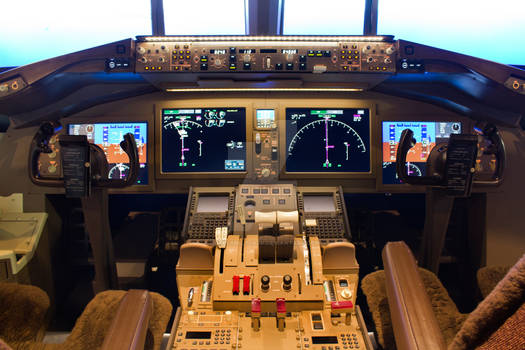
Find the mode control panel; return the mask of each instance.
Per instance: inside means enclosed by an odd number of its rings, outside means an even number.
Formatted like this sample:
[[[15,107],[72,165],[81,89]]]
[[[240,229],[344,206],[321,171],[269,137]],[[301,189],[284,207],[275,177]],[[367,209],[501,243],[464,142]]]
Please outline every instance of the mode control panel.
[[[137,42],[136,49],[136,72],[161,72],[165,71],[176,72],[282,72],[326,73],[335,72],[369,72],[394,73],[396,69],[396,60],[397,50],[394,42],[373,40],[369,41],[293,41],[289,39],[285,41],[192,41],[147,41]]]

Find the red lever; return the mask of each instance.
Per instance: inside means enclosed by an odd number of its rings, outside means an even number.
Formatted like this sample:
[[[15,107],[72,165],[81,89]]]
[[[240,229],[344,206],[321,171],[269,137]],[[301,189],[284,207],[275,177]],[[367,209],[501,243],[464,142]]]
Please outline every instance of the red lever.
[[[239,293],[239,287],[240,277],[238,275],[234,275],[232,280],[233,280],[232,292],[234,295],[238,295]]]
[[[243,293],[244,295],[248,295],[250,292],[250,276],[246,276],[246,274],[243,278]]]
[[[261,313],[261,302],[260,298],[253,298],[251,302],[251,310],[252,314],[255,313]]]
[[[286,308],[285,299],[283,298],[278,298],[276,299],[277,313],[286,314]]]
[[[259,331],[260,327],[261,306],[261,302],[260,298],[253,298],[251,301],[251,311],[252,327],[254,331]]]

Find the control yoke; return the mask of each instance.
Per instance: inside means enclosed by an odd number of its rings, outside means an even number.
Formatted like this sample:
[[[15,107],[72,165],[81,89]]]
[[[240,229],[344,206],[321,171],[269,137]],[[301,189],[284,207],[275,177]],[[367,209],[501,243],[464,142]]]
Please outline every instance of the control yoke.
[[[416,142],[413,131],[409,129],[404,129],[401,135],[396,156],[396,171],[399,179],[405,183],[416,185],[439,186],[443,184],[443,177],[440,173],[435,173],[428,176],[409,176],[407,164],[407,155],[410,149],[415,146]]]
[[[67,167],[67,160],[64,159],[64,152],[67,147],[75,146],[77,153],[84,156],[84,164],[72,164],[78,168],[83,167],[87,181],[94,187],[103,188],[120,188],[132,185],[137,181],[139,170],[139,159],[138,152],[134,136],[129,133],[124,135],[124,140],[119,144],[129,158],[129,172],[126,178],[122,180],[108,179],[107,161],[104,152],[99,146],[89,143],[84,135],[79,136],[75,135],[63,135],[59,137],[59,141],[60,145],[63,149],[62,156],[63,168]],[[45,122],[40,127],[33,139],[30,148],[28,163],[29,176],[32,182],[36,185],[50,187],[65,187],[67,182],[64,177],[58,178],[47,178],[40,175],[38,163],[40,154],[45,153],[51,153],[50,140],[53,135],[62,128],[58,122]],[[79,157],[71,157],[78,161]]]
[[[502,138],[497,129],[492,125],[488,125],[482,130],[475,130],[489,146],[478,149],[478,135],[456,134],[451,134],[449,142],[436,145],[432,150],[427,160],[427,176],[408,176],[407,155],[410,149],[415,146],[416,142],[413,131],[409,129],[402,130],[396,156],[396,171],[398,176],[404,183],[445,188],[448,194],[463,196],[469,196],[472,184],[483,186],[496,186],[502,183],[505,164],[505,150]],[[483,155],[494,155],[494,170],[490,179],[482,179],[480,174],[476,179],[476,160]]]

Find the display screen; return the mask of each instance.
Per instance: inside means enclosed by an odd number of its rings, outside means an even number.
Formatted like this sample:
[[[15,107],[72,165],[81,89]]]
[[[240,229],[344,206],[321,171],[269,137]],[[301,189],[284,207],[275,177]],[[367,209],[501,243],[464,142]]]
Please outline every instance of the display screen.
[[[312,344],[338,344],[338,340],[337,336],[312,336]]]
[[[256,110],[256,128],[259,129],[271,129],[275,128],[275,111],[272,109],[260,109]]]
[[[120,142],[123,140],[126,133],[130,133],[134,135],[138,150],[140,167],[136,184],[143,185],[148,184],[147,144],[147,122],[125,123],[104,123],[82,124],[70,124],[68,131],[70,135],[86,135],[89,142],[97,145],[104,150],[109,166],[108,178],[113,179],[125,179],[129,171],[129,159],[127,155],[120,146]]]
[[[370,171],[370,117],[368,109],[322,109],[288,108],[286,112],[286,172],[361,172],[365,173]]]
[[[210,339],[211,337],[211,332],[209,331],[187,331],[186,334],[186,339]]]
[[[227,196],[199,196],[197,208],[198,213],[204,212],[209,213],[217,213],[224,212],[228,211],[228,207],[229,197]]]
[[[402,131],[406,129],[411,129],[414,133],[414,137],[416,140],[416,145],[410,149],[407,155],[407,160],[408,174],[411,176],[426,176],[426,161],[432,149],[438,144],[442,142],[446,142],[452,133],[457,134],[461,133],[461,122],[430,122],[388,121],[383,121],[382,126],[383,171],[383,184],[401,184],[402,182],[397,177],[395,164],[398,145]]]
[[[333,196],[329,195],[304,195],[303,199],[304,209],[305,212],[335,212],[336,210]]]
[[[162,109],[162,173],[193,172],[235,172],[246,171],[246,121],[244,108],[197,108],[193,109]]]

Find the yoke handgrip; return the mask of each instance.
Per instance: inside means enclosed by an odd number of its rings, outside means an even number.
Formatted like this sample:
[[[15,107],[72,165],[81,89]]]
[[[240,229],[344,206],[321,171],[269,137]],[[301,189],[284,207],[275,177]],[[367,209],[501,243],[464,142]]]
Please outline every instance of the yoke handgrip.
[[[64,180],[60,179],[44,178],[40,177],[38,167],[38,159],[41,153],[51,152],[48,145],[51,138],[55,132],[55,128],[61,126],[53,122],[46,122],[41,125],[38,131],[33,138],[30,147],[28,162],[29,179],[36,185],[50,187],[64,187]]]
[[[138,177],[140,164],[139,161],[139,157],[136,143],[134,135],[130,133],[124,134],[124,140],[120,142],[120,146],[129,157],[129,170],[128,174],[125,179],[121,180],[109,179],[101,179],[96,181],[94,185],[98,187],[121,188],[125,187],[130,186],[136,183]]]
[[[474,180],[473,183],[474,185],[485,186],[498,186],[502,184],[504,176],[504,171],[506,163],[506,157],[505,146],[501,135],[495,126],[489,125],[483,130],[483,134],[491,141],[496,150],[495,154],[497,167],[495,172],[491,180]]]
[[[443,181],[442,177],[436,174],[429,176],[408,176],[407,160],[407,155],[410,149],[415,146],[416,142],[413,131],[409,129],[405,129],[402,133],[400,139],[397,150],[396,157],[396,171],[397,175],[401,181],[408,184],[417,185],[428,185],[433,186],[440,185]]]

